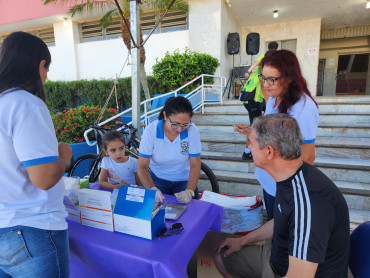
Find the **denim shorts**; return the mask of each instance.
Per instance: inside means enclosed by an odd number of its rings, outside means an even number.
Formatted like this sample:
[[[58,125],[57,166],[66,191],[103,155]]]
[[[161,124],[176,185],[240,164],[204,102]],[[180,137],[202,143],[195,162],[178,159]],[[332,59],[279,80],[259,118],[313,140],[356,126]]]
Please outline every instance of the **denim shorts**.
[[[188,181],[170,181],[159,178],[151,171],[150,174],[152,178],[154,185],[164,194],[173,195],[176,193],[186,190]]]
[[[23,226],[16,226],[8,228],[0,228],[0,278],[16,277],[29,278],[40,278],[69,277],[70,269],[70,258],[68,236],[68,230],[46,230]]]

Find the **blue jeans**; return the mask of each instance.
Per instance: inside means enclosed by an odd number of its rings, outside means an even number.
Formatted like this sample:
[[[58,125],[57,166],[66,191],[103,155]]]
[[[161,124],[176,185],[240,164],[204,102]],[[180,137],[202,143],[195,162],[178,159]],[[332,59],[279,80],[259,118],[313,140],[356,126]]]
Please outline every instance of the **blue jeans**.
[[[269,194],[264,190],[263,191],[264,199],[267,212],[267,216],[268,220],[270,220],[274,218],[274,213],[275,197]]]
[[[40,229],[24,226],[17,226],[13,227],[0,229],[0,278],[16,277],[29,278],[50,278],[58,277],[60,278],[69,277],[70,269],[70,256],[68,236],[68,230],[63,230],[57,231]]]
[[[173,195],[176,193],[186,190],[188,181],[170,181],[159,178],[151,171],[150,170],[150,174],[152,178],[154,184],[162,193],[166,194]]]

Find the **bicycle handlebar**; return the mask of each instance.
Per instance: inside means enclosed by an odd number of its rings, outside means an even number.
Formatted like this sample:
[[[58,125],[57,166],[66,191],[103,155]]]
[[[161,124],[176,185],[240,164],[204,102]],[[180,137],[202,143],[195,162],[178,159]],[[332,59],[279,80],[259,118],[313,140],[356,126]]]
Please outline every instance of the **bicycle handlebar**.
[[[89,129],[84,132],[84,135],[86,142],[89,146],[93,146],[97,144],[97,141],[93,143],[90,142],[87,135],[90,131],[96,130],[103,131],[107,131],[115,130],[110,128],[105,128],[100,126],[96,124],[93,125],[91,125]],[[137,129],[130,125],[120,122],[117,121],[116,124],[118,126],[122,126],[128,129],[128,131],[120,130],[118,130],[119,132],[130,135],[131,137],[131,130],[133,135],[137,132]]]

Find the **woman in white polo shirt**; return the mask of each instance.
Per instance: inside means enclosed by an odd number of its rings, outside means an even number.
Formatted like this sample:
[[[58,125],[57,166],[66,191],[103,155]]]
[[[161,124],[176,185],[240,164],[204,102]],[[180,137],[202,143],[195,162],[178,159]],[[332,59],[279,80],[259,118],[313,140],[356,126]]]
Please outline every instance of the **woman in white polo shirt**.
[[[316,103],[307,87],[306,81],[303,77],[297,57],[293,52],[286,50],[279,50],[267,56],[261,61],[262,69],[262,73],[259,77],[261,82],[264,86],[265,92],[269,97],[266,107],[265,115],[275,113],[281,113],[288,114],[296,119],[299,125],[303,138],[301,159],[306,162],[312,165],[315,159],[315,144],[319,121],[319,113]],[[270,221],[274,216],[274,212],[276,188],[276,183],[270,175],[259,167],[255,168],[255,176],[263,188],[264,199],[267,211],[267,216]],[[250,133],[250,129],[244,127],[242,123],[238,131],[247,135]]]
[[[68,144],[62,143],[58,145],[51,117],[45,102],[45,92],[43,87],[51,61],[51,57],[47,46],[40,38],[24,32],[14,32],[3,41],[0,51],[0,193],[0,277],[69,277],[69,249],[67,227],[65,219],[67,215],[63,203],[64,184],[61,180],[67,163],[72,158],[72,150]]]
[[[184,203],[189,203],[194,196],[194,192],[200,176],[201,162],[200,158],[201,150],[200,136],[197,127],[190,122],[193,115],[193,109],[191,104],[188,99],[180,96],[178,97],[172,97],[167,100],[157,120],[150,124],[144,131],[139,149],[138,174],[143,185],[149,188],[153,188],[165,194],[175,194],[179,202]],[[151,171],[147,172],[150,166]]]

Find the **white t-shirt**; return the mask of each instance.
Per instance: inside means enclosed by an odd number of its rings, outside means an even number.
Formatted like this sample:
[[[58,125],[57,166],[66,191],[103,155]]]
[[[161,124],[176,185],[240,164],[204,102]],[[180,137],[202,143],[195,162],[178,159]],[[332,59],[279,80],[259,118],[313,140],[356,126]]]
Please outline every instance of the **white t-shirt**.
[[[138,160],[134,158],[130,157],[129,157],[128,161],[127,161],[123,163],[118,163],[113,160],[108,156],[104,157],[102,161],[101,168],[106,169],[108,172],[108,177],[107,181],[110,183],[114,184],[118,184],[124,181],[131,185],[135,185],[136,184],[134,172],[135,174],[137,171],[137,166]]]
[[[139,151],[139,156],[147,158],[151,158],[150,163],[150,169],[159,178],[171,181],[187,181],[189,176],[190,168],[190,161],[189,157],[199,157],[201,154],[201,148],[200,135],[197,127],[193,123],[189,128],[182,131],[172,142],[165,136],[163,128],[163,120],[156,120],[149,125],[145,130],[142,136]]]
[[[58,161],[58,144],[50,114],[44,102],[39,98],[23,90],[12,91],[8,90],[0,95],[0,201],[0,228],[10,227],[21,225],[50,230],[63,230],[68,228],[65,219],[67,215],[63,204],[64,186],[62,179],[50,189],[45,191],[32,184],[25,167],[44,164]]]
[[[303,144],[308,144],[316,142],[316,136],[318,128],[319,120],[319,114],[318,109],[316,105],[312,99],[305,94],[301,99],[288,110],[288,114],[296,119],[300,128],[303,138]],[[275,196],[276,192],[276,183],[274,179],[266,172],[260,168],[256,166],[255,172],[255,176],[265,191],[270,195]],[[278,106],[274,107],[275,101],[275,97],[270,97],[266,105],[265,115],[270,114],[278,113]]]

